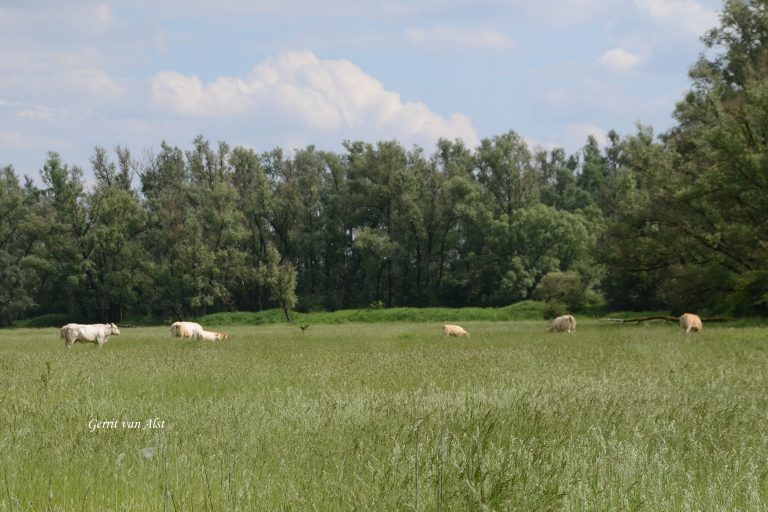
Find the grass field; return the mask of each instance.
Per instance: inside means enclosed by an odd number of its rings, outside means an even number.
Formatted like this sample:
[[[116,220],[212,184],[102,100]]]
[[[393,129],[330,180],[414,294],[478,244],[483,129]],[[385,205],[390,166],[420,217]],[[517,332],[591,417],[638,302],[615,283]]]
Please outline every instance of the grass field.
[[[768,498],[768,330],[761,327],[706,326],[703,335],[687,337],[670,323],[643,327],[582,321],[575,335],[544,334],[545,322],[462,322],[472,333],[468,339],[445,339],[434,323],[311,325],[305,332],[286,324],[227,328],[231,339],[214,344],[170,338],[168,327],[125,329],[102,349],[80,344],[66,351],[56,329],[0,330],[0,510],[179,510],[319,510],[445,511],[468,510],[767,510]]]

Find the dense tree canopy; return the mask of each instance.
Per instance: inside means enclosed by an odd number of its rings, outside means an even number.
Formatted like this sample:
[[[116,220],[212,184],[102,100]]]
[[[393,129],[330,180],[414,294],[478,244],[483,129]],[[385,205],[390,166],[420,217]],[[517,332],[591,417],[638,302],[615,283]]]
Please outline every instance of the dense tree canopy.
[[[396,141],[347,141],[339,154],[310,147],[287,152],[279,148],[262,153],[196,138],[188,151],[162,143],[158,153],[137,162],[127,148],[95,148],[88,174],[51,152],[40,171],[39,185],[29,179],[22,184],[11,165],[0,169],[0,325],[9,325],[21,317],[62,312],[83,320],[105,321],[133,317],[168,319],[224,310],[293,309],[333,309],[371,306],[497,306],[537,296],[573,308],[604,300],[615,308],[727,311],[739,314],[768,314],[768,1],[728,0],[719,26],[704,37],[705,52],[690,70],[691,88],[675,109],[676,126],[657,138],[651,127],[639,125],[635,133],[623,136],[611,131],[603,149],[592,136],[576,154],[530,147],[515,131],[485,139],[473,150],[460,141],[440,140],[431,153],[420,147],[406,148]]]
[[[625,194],[627,206],[611,220],[606,236],[610,294],[621,306],[663,305],[677,309],[692,308],[729,309],[742,314],[768,314],[768,109],[768,2],[753,0],[731,0],[726,3],[719,27],[709,32],[703,40],[708,50],[691,69],[692,88],[675,110],[676,126],[662,137],[663,144],[655,145],[648,136],[642,134],[626,148],[620,158],[630,172]],[[621,298],[621,289],[628,293]]]
[[[50,153],[41,172],[42,186],[21,186],[11,166],[2,170],[3,215],[0,227],[4,285],[3,322],[7,324],[24,315],[61,312],[92,321],[126,317],[177,318],[228,309],[256,310],[270,307],[312,309],[332,309],[370,306],[501,305],[528,298],[540,280],[550,271],[585,271],[588,287],[600,284],[593,259],[599,213],[587,193],[578,200],[594,210],[579,208],[574,201],[579,164],[567,166],[560,151],[534,155],[515,132],[485,140],[475,153],[458,141],[441,140],[434,155],[419,148],[406,149],[394,140],[377,143],[347,142],[343,154],[321,152],[310,146],[289,155],[278,149],[262,153],[221,143],[216,148],[200,136],[187,151],[162,143],[159,153],[141,163],[133,160],[127,148],[116,148],[117,165],[103,148],[95,148],[91,163],[94,182],[85,183],[83,169],[66,165],[57,154]],[[544,189],[552,204],[543,203]]]

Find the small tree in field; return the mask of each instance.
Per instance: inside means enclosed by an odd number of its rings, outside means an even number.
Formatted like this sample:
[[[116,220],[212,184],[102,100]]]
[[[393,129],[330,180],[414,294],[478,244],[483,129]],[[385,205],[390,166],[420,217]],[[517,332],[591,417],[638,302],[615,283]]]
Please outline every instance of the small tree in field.
[[[558,311],[562,309],[567,308],[572,311],[583,307],[586,301],[586,291],[579,275],[575,272],[550,272],[544,276],[534,290],[533,295],[534,299],[546,301],[550,309]]]
[[[275,303],[279,304],[285,315],[287,320],[290,321],[290,311],[297,303],[296,287],[297,283],[296,276],[296,272],[294,266],[289,262],[282,263],[279,251],[271,244],[267,246],[266,263],[260,263],[257,272],[257,279],[260,285],[266,288],[269,292],[270,300]]]

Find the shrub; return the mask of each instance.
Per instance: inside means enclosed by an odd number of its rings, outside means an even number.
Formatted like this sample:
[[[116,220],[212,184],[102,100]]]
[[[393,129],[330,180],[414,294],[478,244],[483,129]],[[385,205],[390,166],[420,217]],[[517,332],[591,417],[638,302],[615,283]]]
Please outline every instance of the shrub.
[[[575,272],[550,272],[544,276],[535,289],[532,296],[538,300],[542,300],[549,304],[559,303],[571,310],[578,310],[584,307],[586,303],[586,289],[579,275]]]
[[[557,301],[551,301],[546,303],[543,312],[543,317],[546,319],[552,319],[557,317],[568,313],[566,305],[561,302]]]

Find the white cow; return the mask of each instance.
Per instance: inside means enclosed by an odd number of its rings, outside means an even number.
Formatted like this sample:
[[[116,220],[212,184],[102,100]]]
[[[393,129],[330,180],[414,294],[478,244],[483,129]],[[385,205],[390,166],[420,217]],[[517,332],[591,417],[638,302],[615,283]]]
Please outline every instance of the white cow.
[[[564,315],[556,318],[552,321],[550,325],[546,330],[548,332],[566,332],[571,333],[575,331],[576,327],[576,320],[574,316],[570,315]]]
[[[702,322],[700,317],[694,314],[686,313],[680,316],[679,321],[680,328],[684,330],[689,335],[692,330],[701,333],[703,330]]]
[[[190,338],[195,337],[198,332],[203,331],[202,325],[192,322],[178,321],[171,324],[171,333],[173,337]]]
[[[196,338],[200,340],[207,341],[216,341],[223,340],[229,337],[227,333],[216,332],[210,331],[200,330],[195,333]]]
[[[460,326],[456,325],[447,324],[443,326],[443,331],[444,335],[449,336],[469,336],[469,333],[465,329]]]
[[[71,348],[76,341],[94,343],[99,347],[103,346],[108,340],[109,336],[121,334],[118,328],[114,323],[106,324],[81,324],[71,323],[62,327],[60,331],[60,337],[64,339],[66,348]]]

